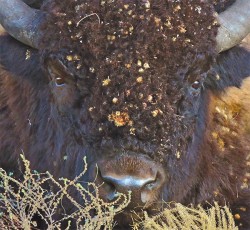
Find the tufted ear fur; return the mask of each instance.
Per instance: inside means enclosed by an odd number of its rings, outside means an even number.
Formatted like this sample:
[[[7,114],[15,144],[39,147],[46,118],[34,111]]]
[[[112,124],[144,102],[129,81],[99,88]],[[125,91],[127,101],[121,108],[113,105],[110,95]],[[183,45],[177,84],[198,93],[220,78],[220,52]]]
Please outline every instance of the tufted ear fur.
[[[39,9],[43,3],[45,1],[43,0],[21,0],[24,2],[28,5],[33,8],[35,8]]]
[[[48,80],[42,69],[40,65],[40,61],[38,51],[27,46],[17,41],[11,37],[7,35],[2,35],[4,36],[0,36],[0,65],[3,66],[5,70],[11,73],[11,76],[15,77],[17,80],[21,79],[22,81],[25,79],[29,81],[35,87],[41,87],[45,84],[47,84]]]
[[[214,3],[215,9],[217,13],[220,13],[227,9],[227,8],[233,4],[236,0],[217,0],[213,1]]]
[[[233,86],[240,87],[242,83],[242,80],[250,76],[250,42],[245,42],[240,45],[222,53],[217,57],[216,62],[205,83],[205,86],[215,92],[218,92],[227,88],[228,87]]]

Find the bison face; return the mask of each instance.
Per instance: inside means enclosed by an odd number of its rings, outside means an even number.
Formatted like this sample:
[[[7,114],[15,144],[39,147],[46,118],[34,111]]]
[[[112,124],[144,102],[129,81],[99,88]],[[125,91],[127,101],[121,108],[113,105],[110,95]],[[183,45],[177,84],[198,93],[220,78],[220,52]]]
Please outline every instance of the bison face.
[[[97,184],[102,184],[100,191],[101,196],[107,201],[111,201],[116,198],[116,193],[132,191],[132,201],[128,208],[137,210],[146,209],[150,212],[158,207],[162,207],[161,200],[168,201],[174,200],[183,202],[192,188],[194,182],[188,178],[196,173],[199,168],[193,167],[199,159],[199,150],[202,145],[204,133],[205,109],[204,102],[206,98],[203,86],[208,72],[209,60],[203,56],[197,56],[196,63],[189,68],[182,69],[172,77],[166,72],[156,83],[150,82],[143,86],[143,82],[137,82],[127,83],[127,88],[116,89],[117,83],[112,87],[113,78],[103,79],[98,79],[99,75],[98,68],[94,72],[90,64],[79,71],[72,64],[71,58],[75,59],[74,54],[66,55],[62,53],[49,53],[43,62],[50,81],[49,85],[51,93],[51,106],[56,112],[59,125],[63,127],[67,126],[64,132],[65,140],[77,146],[74,151],[78,158],[75,166],[79,173],[83,166],[81,159],[86,155],[89,163],[89,172],[87,180],[95,180]],[[109,90],[118,97],[108,96]],[[158,69],[152,63],[149,69]],[[158,75],[151,75],[153,81]],[[158,84],[162,85],[160,89],[154,86]],[[147,80],[147,72],[142,77]],[[114,102],[115,97],[118,101]]]
[[[79,172],[83,167],[81,159],[86,155],[89,162],[89,172],[87,180],[96,179],[96,183],[101,184],[100,193],[104,200],[112,201],[116,196],[116,192],[126,193],[132,190],[132,200],[128,209],[146,209],[152,212],[164,201],[176,200],[184,202],[196,182],[189,178],[199,170],[199,155],[204,136],[205,106],[206,97],[203,86],[215,55],[214,36],[216,28],[213,24],[211,5],[198,0],[193,6],[188,0],[182,7],[179,13],[179,3],[171,2],[152,3],[151,8],[147,3],[139,4],[124,4],[122,0],[117,3],[105,3],[105,7],[88,3],[81,4],[72,1],[70,13],[63,14],[67,7],[56,0],[57,6],[44,25],[44,35],[41,42],[41,62],[50,82],[51,99],[50,103],[57,124],[63,131],[66,146],[59,149],[59,155],[73,145],[75,168]],[[194,27],[193,20],[202,23],[202,27],[209,29],[203,31]],[[192,17],[181,18],[182,12],[192,12]],[[188,26],[196,36],[185,33]],[[210,13],[209,21],[202,17]],[[205,39],[207,43],[200,43],[199,39]],[[197,10],[201,4],[203,13]],[[132,12],[134,16],[130,18],[126,16]]]

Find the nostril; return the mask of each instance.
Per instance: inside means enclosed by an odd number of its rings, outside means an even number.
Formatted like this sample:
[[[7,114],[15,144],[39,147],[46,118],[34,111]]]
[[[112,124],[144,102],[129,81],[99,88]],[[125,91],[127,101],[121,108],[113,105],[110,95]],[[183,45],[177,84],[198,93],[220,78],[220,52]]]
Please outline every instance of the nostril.
[[[160,187],[163,181],[163,179],[160,172],[157,172],[157,173],[154,180],[150,181],[145,185],[145,189],[150,190],[157,189],[155,188]]]
[[[150,182],[145,185],[145,188],[148,190],[153,190],[156,186],[156,180],[155,180],[151,182]]]
[[[104,185],[106,189],[108,192],[112,192],[116,190],[115,186],[110,182],[104,179],[103,178],[104,184]]]
[[[103,195],[104,195],[104,198],[109,200],[110,201],[114,200],[117,196],[117,192],[116,187],[110,180],[102,176],[101,172],[100,174],[99,174],[102,181],[102,185],[101,185],[103,190],[105,191]]]
[[[106,192],[106,198],[110,201],[114,200],[117,196],[118,196],[117,191],[115,187],[112,183],[105,181],[104,180],[105,184],[104,182],[104,188]]]

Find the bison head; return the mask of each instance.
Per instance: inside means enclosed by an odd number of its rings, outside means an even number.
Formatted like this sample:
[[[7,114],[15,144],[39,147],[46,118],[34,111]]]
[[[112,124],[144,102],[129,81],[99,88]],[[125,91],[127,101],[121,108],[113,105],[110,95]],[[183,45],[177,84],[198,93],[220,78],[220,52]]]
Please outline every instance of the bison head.
[[[192,174],[198,155],[204,133],[204,115],[199,110],[204,111],[203,104],[205,100],[202,88],[212,63],[215,52],[215,42],[216,26],[211,5],[203,2],[181,4],[162,1],[137,3],[133,1],[102,2],[98,4],[86,1],[82,2],[72,2],[70,7],[63,2],[57,0],[53,8],[50,1],[48,6],[44,6],[50,13],[44,25],[44,35],[41,41],[42,62],[49,77],[53,103],[59,114],[69,120],[74,130],[74,135],[79,145],[89,149],[86,153],[98,164],[100,180],[108,184],[103,190],[104,198],[113,199],[116,191],[125,192],[132,189],[135,201],[132,205],[142,207],[151,205],[161,200],[170,200],[179,198],[177,192],[182,181],[191,181],[184,179]],[[181,200],[186,195],[182,191]],[[200,39],[207,42],[199,43]]]
[[[219,30],[216,43],[217,25],[212,3],[200,0],[192,1],[167,1],[163,0],[153,1],[88,1],[78,0],[74,1],[50,0],[45,2],[40,11],[34,11],[18,1],[10,1],[6,4],[2,4],[0,9],[3,24],[10,33],[21,41],[38,49],[41,66],[48,85],[46,89],[48,113],[42,118],[54,124],[53,136],[48,125],[45,130],[38,130],[39,135],[49,135],[51,139],[43,144],[44,153],[54,152],[58,161],[50,170],[63,172],[65,167],[71,167],[69,176],[72,177],[83,168],[81,159],[86,155],[90,166],[87,181],[96,179],[96,183],[103,184],[99,191],[104,200],[114,200],[117,192],[125,192],[132,191],[132,201],[128,209],[144,208],[151,212],[161,206],[163,201],[190,202],[190,198],[199,185],[204,165],[202,158],[207,122],[209,98],[205,85],[217,80],[213,65],[218,52],[233,46],[239,37],[228,42],[221,41],[222,30]],[[16,13],[14,23],[6,19],[14,4],[20,5]],[[70,164],[60,163],[66,154]],[[20,14],[25,14],[28,16],[19,18]],[[220,21],[226,20],[221,16]],[[32,145],[36,146],[35,140]]]

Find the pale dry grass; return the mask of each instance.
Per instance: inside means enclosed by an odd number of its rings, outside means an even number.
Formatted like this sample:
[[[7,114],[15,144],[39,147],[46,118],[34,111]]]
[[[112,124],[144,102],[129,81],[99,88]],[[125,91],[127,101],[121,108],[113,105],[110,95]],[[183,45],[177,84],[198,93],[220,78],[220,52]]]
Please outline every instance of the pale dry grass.
[[[210,208],[211,209],[206,210],[199,206],[195,208],[193,207],[187,207],[180,204],[175,204],[175,207],[170,209],[166,209],[160,214],[154,217],[149,217],[146,212],[144,219],[139,223],[135,224],[134,230],[144,229],[145,230],[163,230],[161,229],[168,230],[235,230],[239,229],[235,225],[234,219],[228,207],[221,207],[216,203]]]
[[[98,189],[94,183],[88,183],[89,189],[84,188],[78,182],[87,169],[86,161],[84,162],[86,166],[83,172],[73,180],[62,178],[57,182],[49,172],[41,174],[30,171],[29,162],[22,156],[25,168],[24,177],[22,181],[14,179],[13,175],[9,175],[2,169],[0,169],[0,186],[1,190],[0,199],[0,207],[3,217],[0,221],[0,229],[21,229],[28,230],[36,228],[37,223],[33,220],[33,216],[38,214],[46,223],[48,230],[61,229],[61,224],[64,220],[68,224],[67,229],[71,229],[71,219],[75,220],[76,224],[76,229],[96,230],[100,229],[111,230],[115,224],[114,219],[115,215],[121,212],[127,206],[130,201],[130,195],[119,194],[117,200],[112,203],[106,203],[99,198]],[[132,228],[135,230],[143,229],[148,230],[158,230],[162,229],[169,230],[196,230],[200,229],[209,230],[234,230],[238,229],[235,225],[233,217],[228,207],[221,207],[215,203],[209,210],[205,210],[201,207],[186,207],[180,204],[171,205],[171,208],[166,209],[160,214],[150,218],[145,211],[144,216],[139,222],[135,222]],[[60,218],[56,217],[56,213],[62,206],[62,201],[66,199],[77,209],[72,213],[66,214]],[[77,200],[71,195],[72,189],[80,193],[81,201]],[[56,191],[48,191],[43,188],[46,183],[52,184]],[[95,210],[95,214],[93,216],[93,210]],[[89,192],[93,190],[96,192]]]
[[[108,230],[113,228],[114,222],[113,220],[115,215],[123,210],[127,206],[130,201],[129,197],[119,193],[117,200],[111,203],[105,203],[100,197],[99,199],[98,189],[94,183],[88,183],[88,189],[85,188],[78,182],[82,176],[86,173],[87,167],[86,161],[84,159],[85,168],[83,172],[73,180],[62,178],[57,182],[49,172],[41,174],[30,171],[29,162],[22,156],[25,168],[24,177],[22,181],[14,179],[12,175],[8,175],[3,169],[0,169],[0,187],[3,191],[0,195],[0,208],[7,218],[8,229],[21,229],[28,230],[36,227],[37,223],[33,221],[34,215],[39,215],[46,223],[48,230],[61,229],[62,222],[68,222],[68,226],[67,229],[71,229],[71,219],[75,220],[76,224],[76,229],[104,229]],[[59,209],[63,208],[62,203],[66,201],[75,207],[75,211],[70,214],[66,214],[60,218],[56,217],[56,214]],[[52,191],[48,191],[43,188],[48,184],[55,189]],[[80,199],[76,200],[74,196],[70,195],[74,191],[79,195]],[[95,191],[94,193],[90,191]]]

